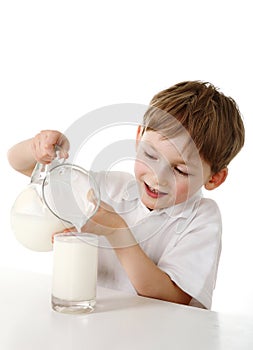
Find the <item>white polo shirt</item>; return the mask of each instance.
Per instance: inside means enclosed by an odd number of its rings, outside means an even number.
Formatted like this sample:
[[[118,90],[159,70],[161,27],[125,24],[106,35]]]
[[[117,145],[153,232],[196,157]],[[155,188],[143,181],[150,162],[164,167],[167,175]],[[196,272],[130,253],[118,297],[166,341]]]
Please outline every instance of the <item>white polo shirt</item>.
[[[175,282],[178,286],[192,297],[190,305],[210,309],[217,275],[217,271],[221,249],[221,218],[219,210],[214,200],[203,198],[200,191],[185,202],[170,208],[151,211],[143,205],[140,200],[137,185],[134,178],[131,174],[120,172],[102,172],[93,174],[100,187],[101,199],[113,207],[116,212],[125,220],[136,239],[148,257]],[[98,275],[98,285],[137,294],[127,275],[105,237],[101,236],[100,241]]]

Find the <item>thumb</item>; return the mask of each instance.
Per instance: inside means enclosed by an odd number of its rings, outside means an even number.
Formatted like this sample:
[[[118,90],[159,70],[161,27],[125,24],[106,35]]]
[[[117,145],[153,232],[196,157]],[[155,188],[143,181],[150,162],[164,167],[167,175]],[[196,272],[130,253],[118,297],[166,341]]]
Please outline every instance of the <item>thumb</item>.
[[[96,199],[95,193],[93,189],[90,189],[87,194],[87,199],[96,206],[97,204],[97,197]]]

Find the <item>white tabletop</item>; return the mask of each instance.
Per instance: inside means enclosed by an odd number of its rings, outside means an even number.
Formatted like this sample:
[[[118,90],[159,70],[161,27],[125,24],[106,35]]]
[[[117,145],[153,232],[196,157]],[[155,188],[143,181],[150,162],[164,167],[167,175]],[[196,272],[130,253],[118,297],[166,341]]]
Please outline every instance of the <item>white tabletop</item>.
[[[50,301],[51,287],[51,276],[36,273],[6,269],[0,269],[0,350],[49,350],[53,349],[68,350],[75,349],[100,350],[132,350],[136,349],[141,350],[161,350],[165,349],[178,350],[184,349],[205,350],[213,349],[226,350],[237,350],[253,349],[253,318],[238,316],[225,315],[213,312],[131,295],[103,288],[98,288],[96,310],[92,313],[84,315],[75,315],[61,314],[52,310]]]

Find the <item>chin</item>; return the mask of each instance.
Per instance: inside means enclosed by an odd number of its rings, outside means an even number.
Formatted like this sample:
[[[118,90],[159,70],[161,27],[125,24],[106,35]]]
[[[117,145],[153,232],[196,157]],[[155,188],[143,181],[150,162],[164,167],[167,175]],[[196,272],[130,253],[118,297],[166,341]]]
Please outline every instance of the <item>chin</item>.
[[[150,210],[164,209],[165,207],[166,206],[159,205],[158,206],[156,202],[155,204],[152,200],[149,200],[145,198],[141,198],[142,204],[148,208]]]

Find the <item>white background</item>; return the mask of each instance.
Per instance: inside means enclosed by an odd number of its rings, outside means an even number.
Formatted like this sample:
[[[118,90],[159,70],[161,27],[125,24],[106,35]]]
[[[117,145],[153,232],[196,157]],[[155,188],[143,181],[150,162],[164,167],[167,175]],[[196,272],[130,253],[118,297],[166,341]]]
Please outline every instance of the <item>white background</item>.
[[[220,88],[224,93],[233,97],[239,105],[244,118],[246,130],[246,143],[244,149],[231,164],[228,178],[225,184],[210,194],[219,204],[224,221],[223,250],[216,289],[213,302],[213,310],[231,313],[253,313],[253,294],[252,271],[253,264],[251,219],[252,215],[252,160],[253,140],[251,136],[253,123],[252,90],[252,34],[253,30],[250,1],[209,1],[146,1],[131,0],[125,1],[29,0],[1,0],[0,5],[0,104],[1,126],[1,224],[0,265],[17,267],[35,271],[51,273],[52,253],[34,253],[22,247],[15,239],[11,231],[9,219],[10,209],[17,195],[30,180],[15,172],[9,165],[6,157],[7,151],[14,143],[34,135],[42,129],[58,129],[64,131],[73,122],[88,112],[100,107],[117,103],[135,103],[148,104],[154,94],[180,81],[197,79],[209,81]]]

